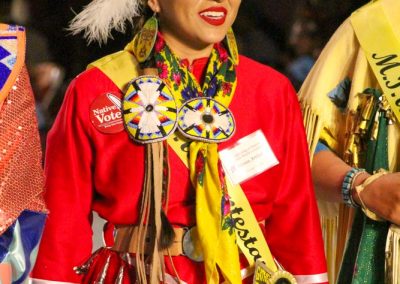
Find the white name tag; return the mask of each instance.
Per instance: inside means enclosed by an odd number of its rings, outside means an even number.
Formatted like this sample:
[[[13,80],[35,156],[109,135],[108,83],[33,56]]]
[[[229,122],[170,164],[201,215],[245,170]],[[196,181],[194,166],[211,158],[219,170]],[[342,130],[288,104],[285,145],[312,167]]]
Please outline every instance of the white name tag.
[[[271,168],[279,163],[268,142],[261,130],[257,130],[257,131],[239,140],[232,146],[219,152],[220,158],[225,171],[231,181],[235,184],[239,184]]]

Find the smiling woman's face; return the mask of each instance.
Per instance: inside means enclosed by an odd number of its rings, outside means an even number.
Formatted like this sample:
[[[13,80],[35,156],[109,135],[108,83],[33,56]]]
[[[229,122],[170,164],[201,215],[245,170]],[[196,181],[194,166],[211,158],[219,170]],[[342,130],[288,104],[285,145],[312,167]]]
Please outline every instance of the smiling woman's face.
[[[232,25],[236,17],[241,1],[242,0],[148,0],[148,3],[152,10],[158,13],[160,25],[160,29],[168,43],[173,48],[186,48],[189,50],[200,50],[207,49],[215,43],[222,41],[228,30]]]

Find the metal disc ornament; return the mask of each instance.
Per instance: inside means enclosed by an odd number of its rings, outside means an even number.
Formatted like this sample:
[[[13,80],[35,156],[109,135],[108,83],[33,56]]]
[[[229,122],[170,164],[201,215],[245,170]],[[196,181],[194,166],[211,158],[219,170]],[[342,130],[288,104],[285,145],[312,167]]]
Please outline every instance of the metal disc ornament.
[[[159,77],[155,76],[141,76],[130,82],[128,89],[123,98],[123,120],[126,128],[131,138],[135,141],[141,143],[150,143],[164,140],[176,129],[177,108],[172,94],[169,89]]]
[[[227,108],[215,100],[214,99],[203,97],[205,98],[195,98],[184,103],[181,107],[178,113],[178,128],[183,135],[193,140],[197,140],[214,143],[222,142],[227,140],[234,134],[235,128],[235,123],[233,115]]]
[[[196,230],[196,227],[193,227],[185,231],[182,241],[182,247],[184,255],[188,257],[190,259],[196,262],[200,262],[204,261],[204,257],[202,253],[203,252],[200,252],[196,251],[193,239],[193,235],[197,233],[193,230]]]

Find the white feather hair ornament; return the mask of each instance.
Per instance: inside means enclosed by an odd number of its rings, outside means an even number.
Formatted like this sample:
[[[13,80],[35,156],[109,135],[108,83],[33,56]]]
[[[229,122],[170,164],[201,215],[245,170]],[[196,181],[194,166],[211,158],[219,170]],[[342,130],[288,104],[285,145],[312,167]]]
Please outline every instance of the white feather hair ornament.
[[[141,0],[93,0],[91,3],[84,7],[84,9],[78,14],[75,17],[70,23],[68,30],[72,32],[75,35],[81,32],[84,32],[84,37],[88,40],[88,44],[94,41],[101,43],[99,44],[106,43],[111,36],[111,31],[114,29],[120,32],[124,32],[126,27],[126,22],[133,24],[133,18],[141,15],[142,11]]]

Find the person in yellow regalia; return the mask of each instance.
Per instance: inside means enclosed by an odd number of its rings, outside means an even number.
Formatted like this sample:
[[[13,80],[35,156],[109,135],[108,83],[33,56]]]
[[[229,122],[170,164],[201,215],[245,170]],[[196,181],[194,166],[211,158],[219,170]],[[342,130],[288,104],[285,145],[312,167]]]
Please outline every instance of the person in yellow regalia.
[[[338,29],[327,44],[299,92],[312,160],[312,172],[322,218],[326,249],[329,265],[330,281],[340,283],[399,283],[398,254],[399,249],[400,199],[399,183],[400,179],[399,168],[400,68],[400,2],[395,0],[372,1],[353,13]]]

